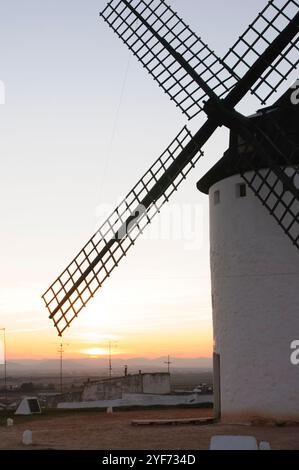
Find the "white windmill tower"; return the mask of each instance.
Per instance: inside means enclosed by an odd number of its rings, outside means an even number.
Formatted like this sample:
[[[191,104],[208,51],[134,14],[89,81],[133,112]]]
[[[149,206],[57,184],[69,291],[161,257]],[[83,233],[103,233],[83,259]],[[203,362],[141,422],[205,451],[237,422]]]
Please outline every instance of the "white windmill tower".
[[[254,172],[252,168],[252,149],[232,130],[229,149],[218,163],[198,182],[198,190],[209,194],[210,210],[210,240],[214,342],[214,386],[216,414],[224,419],[245,421],[258,417],[274,420],[299,420],[299,389],[298,370],[290,362],[290,345],[299,333],[299,252],[285,235],[286,230],[293,242],[298,244],[299,203],[270,169],[266,160],[254,158]],[[291,101],[292,90],[286,93],[276,104],[251,117],[252,121],[271,136],[279,147],[288,153],[288,162],[281,160],[280,165],[294,181],[295,185],[299,189],[299,135],[298,131],[299,105],[295,106]],[[241,158],[243,162],[241,175],[235,163]],[[265,207],[261,205],[253,190],[255,187]]]
[[[298,175],[298,138],[290,133],[286,136],[285,115],[290,116],[291,110],[275,112],[276,108],[266,108],[253,118],[247,118],[234,109],[250,90],[265,106],[298,65],[299,19],[299,2],[294,0],[271,0],[225,57],[221,60],[163,0],[110,0],[101,16],[128,47],[171,99],[190,120],[204,111],[208,118],[193,137],[185,126],[111,215],[45,293],[43,299],[60,336],[65,331],[126,255],[137,239],[203,155],[201,149],[218,127],[224,125],[231,130],[231,148],[225,157],[199,182],[199,188],[211,194],[212,271],[216,355],[220,372],[215,374],[218,407],[224,417],[241,417],[255,415],[299,417],[299,385],[295,385],[294,372],[288,368],[289,333],[297,333],[299,326],[293,307],[298,296],[294,274],[298,261],[299,236],[298,211],[299,192],[296,179]]]

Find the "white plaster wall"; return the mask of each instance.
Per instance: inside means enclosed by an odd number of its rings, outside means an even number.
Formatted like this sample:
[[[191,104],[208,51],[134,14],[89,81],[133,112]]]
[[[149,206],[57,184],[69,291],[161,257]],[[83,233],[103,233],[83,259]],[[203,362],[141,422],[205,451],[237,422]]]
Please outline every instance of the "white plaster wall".
[[[96,400],[97,398],[97,392],[98,388],[97,383],[88,383],[86,384],[85,384],[82,396],[82,400],[85,401],[89,401]]]
[[[171,392],[170,385],[170,375],[166,373],[147,373],[143,374],[139,374],[113,378],[109,381],[99,381],[86,383],[82,394],[82,401],[104,400],[121,398],[124,393],[131,393],[164,394],[168,394]]]
[[[57,404],[57,408],[61,409],[100,408],[118,407],[137,406],[167,406],[188,405],[192,405],[204,403],[213,403],[213,395],[201,395],[194,393],[195,394],[181,395],[168,395],[146,394],[124,394],[122,399],[110,400],[103,400],[76,402],[65,402]]]
[[[221,411],[223,420],[241,420],[261,417],[277,420],[282,419],[299,420],[299,366],[292,366],[290,360],[290,343],[295,339],[299,339],[299,253],[272,217],[247,187],[247,198],[236,198],[236,184],[244,181],[238,176],[233,176],[217,183],[210,188],[210,229],[213,318],[215,352],[220,354]],[[216,190],[220,190],[220,203],[214,206],[214,194]]]
[[[168,394],[171,392],[170,381],[170,375],[164,373],[162,374],[157,373],[153,374],[143,374],[143,393],[156,394]]]

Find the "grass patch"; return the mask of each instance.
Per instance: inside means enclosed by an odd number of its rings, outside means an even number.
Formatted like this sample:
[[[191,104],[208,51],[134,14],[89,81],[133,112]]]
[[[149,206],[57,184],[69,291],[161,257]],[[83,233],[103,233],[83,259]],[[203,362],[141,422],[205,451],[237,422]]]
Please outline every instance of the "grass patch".
[[[21,424],[36,421],[40,421],[51,418],[61,418],[73,415],[102,413],[106,413],[106,408],[94,408],[84,408],[72,410],[70,409],[65,410],[59,409],[42,409],[42,414],[23,416],[15,416],[13,411],[9,410],[0,410],[0,427],[6,427],[6,422],[8,418],[12,418],[15,424]],[[172,406],[166,405],[137,406],[117,407],[112,408],[116,412],[141,411],[147,410],[188,409],[213,409],[213,403],[199,403],[201,404],[177,405]]]

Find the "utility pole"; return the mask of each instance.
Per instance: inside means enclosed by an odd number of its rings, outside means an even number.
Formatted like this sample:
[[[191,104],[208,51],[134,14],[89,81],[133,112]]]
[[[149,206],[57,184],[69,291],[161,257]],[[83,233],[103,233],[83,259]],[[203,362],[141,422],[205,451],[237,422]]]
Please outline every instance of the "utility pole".
[[[109,346],[108,344],[109,352],[109,377],[111,380],[112,374],[112,365],[111,350],[111,341],[109,341]]]
[[[68,346],[68,344],[63,345],[63,343],[60,343],[58,353],[59,351],[60,357],[60,392],[62,395],[63,387],[63,355],[64,351],[63,346]]]
[[[6,347],[6,330],[5,328],[1,328],[0,330],[3,331],[3,338],[4,356],[4,385],[5,401],[6,406],[7,404],[7,366]]]
[[[163,363],[167,364],[168,372],[169,375],[170,373],[170,365],[173,363],[170,361],[170,357],[168,354],[168,360],[165,362]]]
[[[108,370],[109,377],[111,380],[112,376],[112,345],[116,345],[114,344],[117,342],[109,340],[108,345],[108,361],[109,365]]]

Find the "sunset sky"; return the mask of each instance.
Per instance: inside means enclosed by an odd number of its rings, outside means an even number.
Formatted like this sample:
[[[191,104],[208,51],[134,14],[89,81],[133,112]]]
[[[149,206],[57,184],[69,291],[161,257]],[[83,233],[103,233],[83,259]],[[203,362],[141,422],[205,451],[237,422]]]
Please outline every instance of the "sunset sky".
[[[97,0],[11,0],[0,2],[0,78],[6,85],[6,104],[0,106],[0,151],[2,167],[0,178],[1,236],[0,255],[0,326],[7,329],[7,350],[9,359],[56,357],[59,339],[40,296],[96,230],[104,209],[111,208],[127,193],[141,175],[166,147],[186,122],[184,118],[115,35],[98,16],[107,1]],[[187,357],[212,356],[212,332],[209,261],[208,200],[196,190],[195,183],[222,154],[227,145],[227,132],[221,129],[207,147],[205,157],[148,232],[70,328],[63,340],[69,344],[66,357],[84,357],[98,348],[105,354],[109,339],[117,342],[116,354],[126,357],[138,356],[151,357],[166,355]],[[262,0],[248,2],[213,0],[167,0],[184,19],[221,57],[266,3]],[[202,121],[197,119],[190,123],[190,130],[196,130]],[[249,113],[259,108],[256,101],[253,107],[246,106]]]

